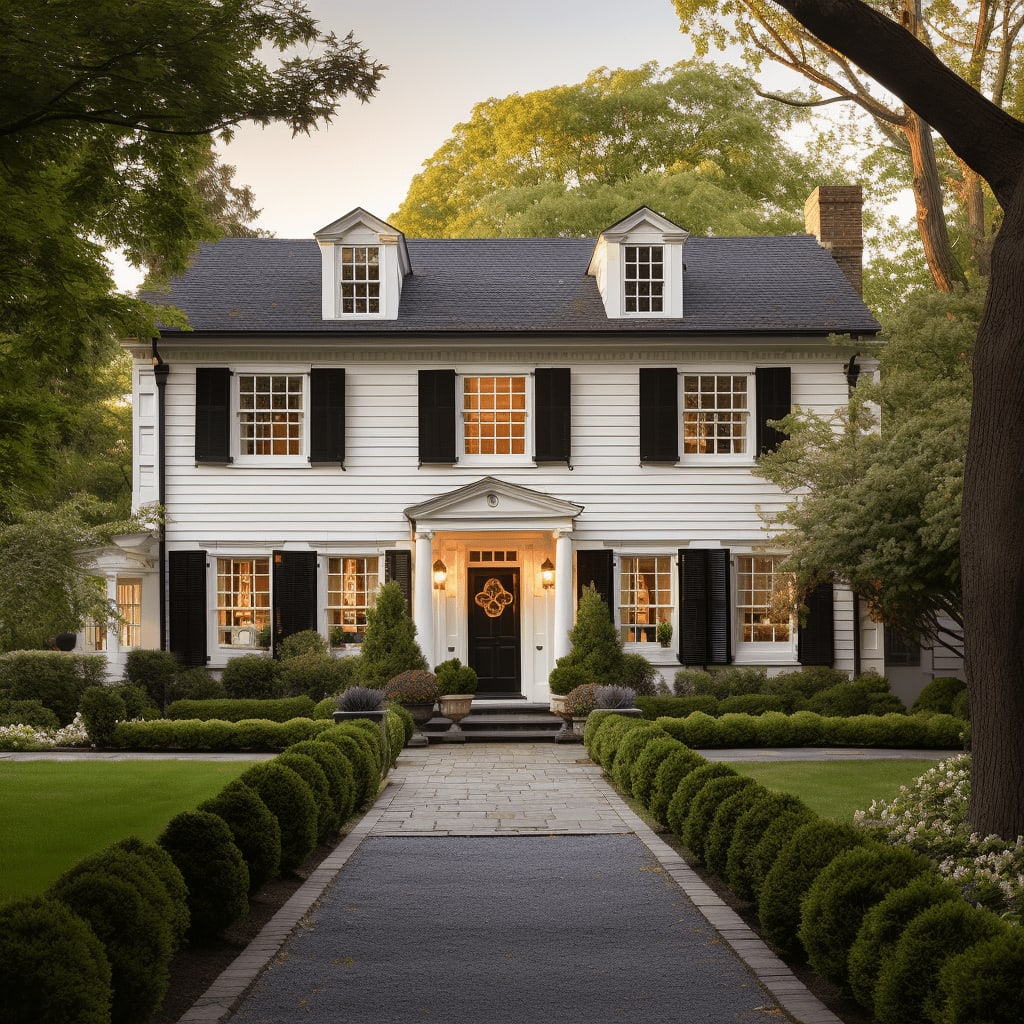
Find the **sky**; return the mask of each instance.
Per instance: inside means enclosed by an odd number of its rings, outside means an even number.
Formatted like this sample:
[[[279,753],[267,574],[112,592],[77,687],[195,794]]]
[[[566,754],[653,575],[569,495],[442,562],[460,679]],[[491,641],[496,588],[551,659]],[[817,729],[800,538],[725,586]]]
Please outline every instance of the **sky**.
[[[389,67],[375,97],[366,104],[346,98],[333,124],[309,136],[292,137],[287,128],[242,125],[222,152],[223,161],[236,168],[235,182],[252,187],[261,214],[256,224],[280,237],[305,238],[358,205],[384,219],[397,210],[421,165],[448,139],[455,124],[468,120],[474,105],[487,99],[581,82],[595,68],[633,68],[651,60],[665,66],[693,56],[692,45],[681,35],[673,0],[434,0],[306,0],[322,27],[344,37],[350,30],[373,58]],[[115,275],[120,288],[134,287],[139,276],[114,260]]]

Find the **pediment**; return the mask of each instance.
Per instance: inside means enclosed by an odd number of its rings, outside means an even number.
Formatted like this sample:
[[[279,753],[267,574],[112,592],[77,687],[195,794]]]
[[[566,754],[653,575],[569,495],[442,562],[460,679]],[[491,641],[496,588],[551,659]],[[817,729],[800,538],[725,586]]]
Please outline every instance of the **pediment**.
[[[489,476],[405,509],[405,515],[422,529],[494,529],[504,525],[519,528],[570,528],[572,522],[583,510],[583,506]]]
[[[601,232],[601,237],[607,241],[617,241],[628,236],[640,234],[656,234],[663,237],[665,241],[684,241],[690,233],[667,218],[645,206],[639,208],[615,224],[610,226]]]
[[[379,234],[397,235],[402,233],[395,228],[361,207],[357,207],[314,233],[314,237],[319,241],[333,241],[345,238],[361,231]]]

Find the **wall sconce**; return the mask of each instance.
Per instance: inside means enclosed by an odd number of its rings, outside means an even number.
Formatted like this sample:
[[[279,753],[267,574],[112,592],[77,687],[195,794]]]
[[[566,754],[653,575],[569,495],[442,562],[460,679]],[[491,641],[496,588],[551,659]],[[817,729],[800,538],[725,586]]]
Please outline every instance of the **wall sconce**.
[[[844,372],[848,385],[851,390],[856,388],[862,367],[857,362],[858,352],[851,356],[849,361],[844,367]]]
[[[555,576],[555,567],[552,563],[549,558],[545,558],[540,568],[541,574],[542,585],[544,589],[549,589],[554,586]]]
[[[438,559],[433,563],[432,570],[433,582],[434,588],[440,590],[445,588],[447,575],[446,567],[442,560]]]

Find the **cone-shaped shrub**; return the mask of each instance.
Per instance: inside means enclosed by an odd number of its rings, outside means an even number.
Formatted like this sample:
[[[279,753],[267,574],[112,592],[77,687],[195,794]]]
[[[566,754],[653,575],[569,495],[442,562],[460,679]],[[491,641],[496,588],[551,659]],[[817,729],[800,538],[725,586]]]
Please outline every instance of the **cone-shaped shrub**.
[[[111,971],[104,946],[90,926],[65,903],[53,898],[35,898],[0,906],[0,1020],[14,1024],[42,1024],[46,1022],[84,1024],[106,1024],[110,1021]]]
[[[671,798],[666,814],[668,826],[677,837],[682,840],[687,818],[693,801],[699,792],[713,779],[734,776],[738,774],[730,767],[721,763],[704,763],[685,776],[679,783]]]
[[[198,810],[214,814],[222,819],[227,825],[248,869],[250,895],[279,874],[280,869],[281,841],[280,827],[276,819],[255,789],[237,781],[228,785],[217,795],[199,806]]]
[[[841,986],[848,984],[848,957],[866,913],[890,892],[935,869],[931,861],[907,847],[891,847],[872,843],[839,854],[820,873],[806,894],[802,907],[799,937],[808,955],[808,961],[816,972]]]
[[[756,785],[753,779],[736,775],[711,780],[693,799],[686,821],[682,838],[685,845],[699,862],[705,862],[705,843],[708,832],[718,810],[725,799],[743,789]]]
[[[688,747],[681,745],[679,749],[666,757],[657,770],[649,804],[649,811],[662,826],[667,824],[668,806],[681,780],[698,767],[708,764],[707,760]]]
[[[634,765],[632,776],[632,796],[644,807],[648,806],[657,771],[664,759],[674,751],[681,749],[680,742],[667,735],[654,739],[643,748]]]
[[[203,811],[189,811],[173,817],[158,839],[159,844],[168,851],[184,878],[189,892],[190,921],[189,940],[199,943],[211,940],[224,929],[247,913],[249,880],[247,867],[226,823],[219,816]]]
[[[351,814],[354,807],[355,791],[351,764],[337,748],[328,743],[312,740],[298,743],[286,748],[285,753],[299,753],[313,758],[324,772],[328,782],[332,802],[340,822],[344,822]]]
[[[993,938],[972,946],[966,951],[946,961],[940,972],[939,1001],[942,1006],[941,1024],[968,1024],[983,1021],[987,1024],[1019,1024],[1021,1008],[1024,1004],[1024,928],[1008,928]]]
[[[278,763],[290,768],[300,775],[309,787],[317,806],[317,842],[324,843],[340,829],[340,820],[330,794],[330,788],[326,774],[320,766],[313,758],[301,753],[291,752],[284,752],[275,759]]]
[[[737,821],[753,803],[760,799],[763,788],[756,784],[752,787],[743,787],[724,798],[715,811],[704,840],[704,861],[708,871],[724,881],[727,875],[727,860]]]
[[[255,790],[277,820],[281,835],[280,873],[290,872],[300,865],[316,846],[317,838],[318,808],[310,788],[298,773],[275,759],[252,766],[239,777],[239,781]]]

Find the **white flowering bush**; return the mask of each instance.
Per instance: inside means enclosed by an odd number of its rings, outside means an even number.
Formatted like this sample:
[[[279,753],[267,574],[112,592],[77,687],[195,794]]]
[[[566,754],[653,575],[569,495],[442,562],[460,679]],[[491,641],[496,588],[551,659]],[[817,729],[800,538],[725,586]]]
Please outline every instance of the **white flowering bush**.
[[[961,754],[940,762],[909,786],[903,786],[892,801],[874,801],[866,811],[856,811],[854,817],[856,825],[872,830],[888,843],[906,845],[928,856],[936,862],[942,874],[958,884],[966,899],[1001,913],[1018,922],[1024,911],[1024,836],[1013,842],[994,835],[983,837],[971,830],[967,815],[970,792],[970,754]]]
[[[47,729],[24,725],[16,725],[0,726],[0,750],[17,751],[37,751],[70,746],[89,746],[90,742],[80,712],[69,725],[56,729]]]

